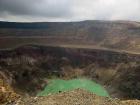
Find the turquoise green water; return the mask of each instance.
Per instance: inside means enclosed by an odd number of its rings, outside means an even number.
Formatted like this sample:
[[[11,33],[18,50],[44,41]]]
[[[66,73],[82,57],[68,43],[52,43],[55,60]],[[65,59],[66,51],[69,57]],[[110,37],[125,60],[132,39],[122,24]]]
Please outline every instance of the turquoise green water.
[[[78,79],[66,80],[54,79],[56,80],[51,80],[49,83],[42,92],[38,93],[38,96],[47,96],[49,94],[53,94],[65,91],[73,90],[78,88],[86,90],[95,94],[101,96],[109,97],[109,95],[107,91],[100,85],[90,80],[86,79]]]

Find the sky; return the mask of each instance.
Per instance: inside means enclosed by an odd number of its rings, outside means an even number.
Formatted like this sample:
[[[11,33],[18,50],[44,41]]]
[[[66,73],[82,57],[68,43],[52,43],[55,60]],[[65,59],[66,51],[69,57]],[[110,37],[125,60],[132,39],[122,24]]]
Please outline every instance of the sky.
[[[45,21],[73,21],[92,20],[123,20],[140,21],[140,0],[0,0],[0,21],[8,21],[27,22],[32,22],[36,21],[40,22]]]

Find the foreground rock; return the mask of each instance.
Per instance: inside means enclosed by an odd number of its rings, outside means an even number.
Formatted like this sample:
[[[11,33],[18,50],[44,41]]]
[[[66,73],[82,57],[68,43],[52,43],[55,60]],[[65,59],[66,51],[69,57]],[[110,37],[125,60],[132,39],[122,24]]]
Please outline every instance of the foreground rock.
[[[34,97],[26,99],[19,100],[21,101],[16,104],[18,105],[140,105],[140,101],[135,100],[133,101],[122,101],[118,99],[113,99],[105,97],[96,96],[96,95],[91,93],[84,90],[79,89],[75,89],[77,90],[66,92],[65,92],[53,95],[49,95],[45,97]]]
[[[7,84],[5,83],[3,79],[1,79],[1,74],[0,77],[0,105],[7,103],[5,104],[7,105],[9,103],[13,103],[19,99],[21,97],[19,95],[15,93],[11,87]]]

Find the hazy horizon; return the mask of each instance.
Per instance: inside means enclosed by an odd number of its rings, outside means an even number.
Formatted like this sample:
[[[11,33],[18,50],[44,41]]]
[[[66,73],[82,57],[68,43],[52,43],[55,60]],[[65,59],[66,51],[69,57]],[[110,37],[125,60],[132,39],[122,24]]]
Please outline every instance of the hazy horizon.
[[[130,20],[81,20],[77,21],[79,20],[68,21],[56,21],[58,20],[54,21],[14,21],[10,20],[8,21],[4,20],[0,20],[0,22],[7,22],[20,23],[41,23],[54,22],[58,23],[61,22],[63,23],[64,22],[64,23],[77,22],[92,21],[98,21],[103,22],[101,21],[106,22],[140,22],[140,21]]]

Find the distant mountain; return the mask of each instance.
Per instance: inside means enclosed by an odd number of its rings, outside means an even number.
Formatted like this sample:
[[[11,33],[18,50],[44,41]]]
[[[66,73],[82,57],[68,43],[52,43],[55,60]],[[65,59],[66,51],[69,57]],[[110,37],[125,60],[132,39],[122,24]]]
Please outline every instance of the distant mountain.
[[[54,44],[59,45],[57,44],[70,45],[88,45],[92,46],[108,48],[115,49],[133,51],[140,52],[140,24],[139,22],[125,21],[108,21],[88,20],[90,21],[72,22],[45,22],[25,23],[5,22],[0,22],[0,44],[2,44],[0,47],[4,44],[6,46],[5,42],[14,43],[13,36],[15,39],[18,38],[18,43],[16,43],[17,45],[20,41],[21,44],[31,43],[48,44]],[[29,41],[29,38],[33,38],[32,40],[30,39]]]

